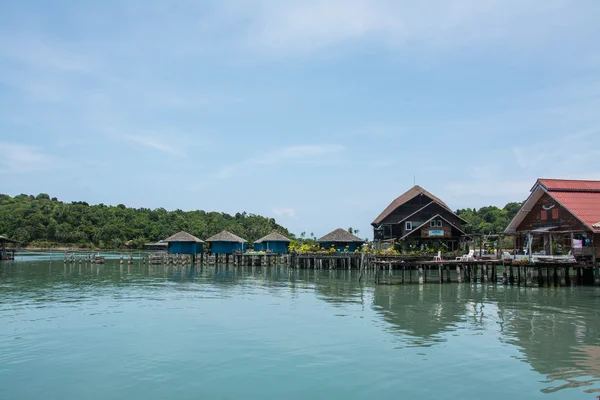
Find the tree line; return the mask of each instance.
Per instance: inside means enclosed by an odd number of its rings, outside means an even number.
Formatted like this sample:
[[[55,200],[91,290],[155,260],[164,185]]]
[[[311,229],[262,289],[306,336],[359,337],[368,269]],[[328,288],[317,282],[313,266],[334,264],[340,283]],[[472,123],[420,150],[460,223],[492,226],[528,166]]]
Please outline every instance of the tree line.
[[[36,196],[23,194],[13,197],[0,193],[0,234],[18,240],[22,245],[41,246],[65,245],[82,247],[119,248],[125,247],[140,248],[146,243],[160,240],[180,231],[186,231],[201,239],[205,239],[223,230],[227,230],[252,242],[274,231],[290,237],[294,237],[287,229],[276,223],[275,219],[244,212],[233,215],[217,212],[191,211],[139,208],[129,208],[124,205],[110,206],[102,204],[90,205],[85,202],[76,202],[66,203],[43,193]]]
[[[478,209],[473,208],[459,209],[455,213],[463,218],[468,222],[465,228],[465,233],[482,234],[491,234],[502,233],[507,227],[522,206],[523,202],[510,202],[502,208],[492,206],[482,207]]]

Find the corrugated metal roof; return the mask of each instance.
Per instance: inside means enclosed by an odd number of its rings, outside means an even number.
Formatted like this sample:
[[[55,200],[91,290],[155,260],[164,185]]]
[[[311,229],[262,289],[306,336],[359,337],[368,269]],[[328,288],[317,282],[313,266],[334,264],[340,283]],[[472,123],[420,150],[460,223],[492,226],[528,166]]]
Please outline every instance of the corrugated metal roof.
[[[586,180],[576,180],[554,179],[538,179],[538,182],[544,186],[548,191],[561,191],[596,192],[596,191],[600,192],[600,181]]]
[[[600,232],[600,225],[597,225],[600,220],[600,191],[596,192],[553,191],[552,191],[549,194],[554,198],[584,223],[597,232]]]

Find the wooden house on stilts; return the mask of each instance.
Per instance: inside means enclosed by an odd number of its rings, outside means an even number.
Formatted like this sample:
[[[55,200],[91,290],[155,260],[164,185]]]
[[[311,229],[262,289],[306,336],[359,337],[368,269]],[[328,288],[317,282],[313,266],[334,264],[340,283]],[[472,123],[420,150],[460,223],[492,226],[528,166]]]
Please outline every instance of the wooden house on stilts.
[[[600,181],[551,179],[538,179],[533,187],[529,196],[504,233],[516,236],[515,246],[516,252],[540,259],[565,256],[569,254],[573,256],[579,261],[597,268],[600,257]],[[600,283],[600,278],[596,269],[596,283]]]
[[[262,251],[277,254],[288,254],[288,247],[290,243],[290,239],[281,234],[277,232],[272,232],[272,233],[254,242],[254,251]]]
[[[353,252],[361,248],[365,241],[345,230],[340,228],[333,231],[317,240],[316,243],[326,249],[335,248],[337,252]]]
[[[10,245],[14,245],[19,242],[15,240],[10,239],[4,236],[0,236],[0,261],[3,260],[14,260],[15,249],[8,247]]]
[[[203,246],[204,242],[198,238],[186,232],[183,231],[169,237],[162,242],[167,242],[167,247],[169,254],[188,254],[192,255],[199,254],[203,252]]]
[[[246,240],[235,235],[227,231],[223,231],[205,240],[210,244],[210,252],[213,254],[223,254],[227,255],[241,252],[242,253],[246,251],[247,244]]]
[[[401,241],[413,241],[415,246],[432,247],[437,243],[444,243],[448,251],[453,251],[459,249],[459,243],[465,234],[464,227],[467,222],[453,211],[440,199],[421,187],[416,185],[390,203],[386,209],[372,222],[374,233],[374,240],[378,242],[387,241],[394,243]]]

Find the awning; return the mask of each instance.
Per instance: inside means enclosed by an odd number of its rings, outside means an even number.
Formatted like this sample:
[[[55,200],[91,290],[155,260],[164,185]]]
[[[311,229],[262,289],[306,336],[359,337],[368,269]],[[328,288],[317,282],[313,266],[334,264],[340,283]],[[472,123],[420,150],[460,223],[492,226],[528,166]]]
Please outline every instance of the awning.
[[[536,229],[531,232],[547,232],[551,230],[559,228],[558,226],[554,226],[552,227],[545,227]]]

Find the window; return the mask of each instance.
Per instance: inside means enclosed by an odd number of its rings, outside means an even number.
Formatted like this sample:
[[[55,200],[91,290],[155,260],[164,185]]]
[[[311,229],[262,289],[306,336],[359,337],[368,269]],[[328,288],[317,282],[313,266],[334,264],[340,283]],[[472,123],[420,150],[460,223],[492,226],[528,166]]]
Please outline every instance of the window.
[[[436,227],[437,225],[435,220],[432,220],[430,223],[430,227]]]
[[[405,226],[405,230],[408,231],[412,231],[413,227],[413,225],[411,221],[406,221]]]
[[[542,210],[540,216],[541,220],[545,221],[546,220],[548,219],[548,214],[546,210]]]
[[[442,227],[443,223],[442,225],[442,220],[437,220],[437,227]]]
[[[555,207],[555,208],[552,209],[552,219],[559,219],[559,209]]]

